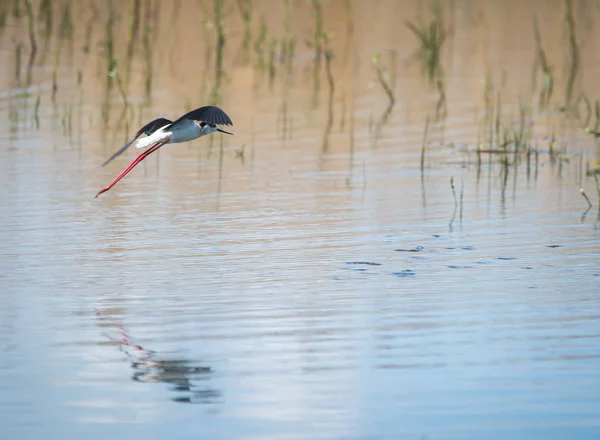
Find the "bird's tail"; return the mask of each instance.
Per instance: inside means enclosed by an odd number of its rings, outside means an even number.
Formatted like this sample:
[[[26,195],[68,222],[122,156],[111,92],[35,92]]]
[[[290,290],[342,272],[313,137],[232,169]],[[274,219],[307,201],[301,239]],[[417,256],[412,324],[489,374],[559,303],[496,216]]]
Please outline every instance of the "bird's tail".
[[[168,132],[163,132],[162,130],[158,130],[149,136],[138,139],[135,142],[135,147],[139,149],[147,148],[153,145],[158,142],[165,142],[169,139],[170,133]]]

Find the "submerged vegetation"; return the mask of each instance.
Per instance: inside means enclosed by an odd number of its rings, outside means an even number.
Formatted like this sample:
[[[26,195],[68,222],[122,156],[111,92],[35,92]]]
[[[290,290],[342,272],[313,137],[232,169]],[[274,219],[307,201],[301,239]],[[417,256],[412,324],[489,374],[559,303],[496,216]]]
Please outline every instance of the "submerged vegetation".
[[[416,24],[409,20],[406,21],[407,28],[411,30],[417,38],[419,43],[415,56],[419,59],[422,73],[426,76],[430,84],[434,84],[443,77],[443,71],[441,63],[442,47],[446,39],[446,30],[443,21],[441,1],[435,1],[433,11],[433,18],[429,24]]]
[[[360,20],[366,11],[358,0],[347,0],[337,3],[330,0],[283,1],[276,5],[254,0],[201,0],[195,3],[131,0],[127,2],[26,0],[0,2],[0,43],[10,55],[10,87],[25,87],[30,113],[21,116],[19,106],[11,99],[7,105],[11,130],[27,116],[37,128],[47,123],[44,105],[52,105],[52,121],[73,139],[72,130],[102,122],[105,131],[119,131],[119,140],[157,110],[153,98],[167,94],[189,110],[199,98],[207,104],[234,106],[234,96],[249,77],[250,93],[269,93],[276,103],[277,125],[282,142],[291,140],[295,121],[317,123],[322,134],[322,153],[329,153],[333,143],[345,145],[354,163],[355,145],[361,130],[368,131],[374,145],[404,123],[401,116],[414,121],[417,113],[422,140],[419,162],[422,175],[428,170],[431,139],[443,139],[446,128],[456,117],[457,92],[468,80],[473,86],[483,82],[481,105],[471,96],[475,108],[474,141],[469,140],[461,151],[479,167],[500,164],[501,180],[505,186],[510,171],[524,163],[529,177],[544,155],[558,168],[572,158],[561,136],[571,123],[593,143],[600,137],[600,95],[585,82],[585,41],[593,41],[595,31],[576,21],[583,6],[571,0],[557,0],[559,11],[533,11],[530,21],[530,40],[522,42],[526,68],[532,71],[532,87],[515,86],[514,66],[498,65],[495,54],[483,44],[470,38],[471,50],[459,47],[451,4],[437,0],[424,3],[415,11],[407,7],[390,8],[390,23],[405,23],[394,30],[390,44],[370,47],[372,30]],[[491,18],[482,6],[473,17],[473,29],[485,42]],[[581,179],[595,178],[599,167],[588,162]],[[546,25],[548,13],[562,23],[560,34]],[[45,70],[50,74],[50,88],[38,90],[36,84],[43,84]],[[103,87],[101,106],[92,89]],[[468,65],[476,62],[486,66],[483,72]],[[460,143],[458,139],[445,140],[446,146]],[[372,97],[378,104],[366,104]],[[91,106],[99,111],[84,111]],[[582,191],[588,203],[592,200]]]
[[[534,34],[536,45],[537,56],[536,61],[534,64],[534,85],[538,65],[542,75],[542,84],[539,99],[539,105],[541,110],[545,110],[552,96],[554,88],[554,78],[552,69],[549,64],[546,53],[543,47],[542,40],[540,33],[537,17],[533,22],[534,30]]]
[[[572,0],[565,0],[565,8],[564,19],[568,41],[568,51],[569,55],[568,60],[568,73],[566,87],[565,106],[569,107],[572,102],[575,83],[579,72],[580,64],[579,47],[576,34],[576,27],[573,12],[573,7]]]
[[[387,122],[393,110],[396,100],[393,89],[393,79],[395,76],[395,59],[392,59],[390,63],[391,67],[390,72],[387,76],[386,71],[382,65],[380,54],[375,54],[372,61],[377,76],[377,80],[381,87],[384,91],[388,99],[388,105],[377,123],[377,126],[375,132],[375,138],[378,138],[381,134],[382,128]]]
[[[436,117],[443,119],[446,115],[446,96],[444,82],[444,73],[442,67],[442,49],[447,35],[447,31],[444,23],[442,3],[438,0],[433,4],[432,13],[433,17],[429,24],[416,24],[411,21],[406,21],[406,26],[418,39],[418,48],[415,56],[420,62],[422,74],[426,76],[430,85],[434,86],[437,90],[439,95],[436,107]]]

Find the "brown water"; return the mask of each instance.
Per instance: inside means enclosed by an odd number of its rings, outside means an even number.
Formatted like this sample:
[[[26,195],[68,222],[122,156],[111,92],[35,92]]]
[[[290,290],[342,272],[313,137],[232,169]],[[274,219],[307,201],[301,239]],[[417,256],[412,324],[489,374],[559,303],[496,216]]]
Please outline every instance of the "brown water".
[[[430,23],[431,7],[416,1],[328,2],[323,9],[323,29],[328,33],[334,89],[331,102],[326,60],[314,71],[315,12],[306,1],[272,2],[253,2],[250,50],[243,52],[244,30],[237,3],[224,1],[223,77],[217,74],[214,2],[140,2],[140,24],[129,50],[135,2],[105,2],[54,2],[52,27],[47,38],[38,2],[33,2],[38,51],[30,67],[26,6],[3,2],[7,17],[1,32],[0,118],[5,129],[0,139],[0,204],[0,439],[74,438],[415,439],[591,439],[600,437],[600,255],[596,184],[592,173],[600,154],[594,138],[583,130],[594,126],[593,107],[600,98],[597,19],[600,13],[595,2],[573,2],[578,58],[571,95],[567,91],[573,64],[564,1],[443,2],[442,91],[421,72],[417,40],[404,21]],[[165,147],[97,200],[93,196],[133,159],[134,150],[102,169],[101,163],[150,118],[174,116],[215,101],[233,118],[235,137],[216,135]],[[543,85],[532,25],[535,15],[553,76],[553,91],[546,109],[539,105]],[[490,125],[499,115],[502,127],[523,127],[529,138],[515,155],[513,143],[503,155],[499,139],[489,139]],[[277,57],[270,80],[269,46],[288,35],[295,40],[295,57],[287,64]],[[386,117],[388,101],[371,60],[376,53],[397,100]],[[114,40],[113,80],[108,78],[111,32]],[[63,6],[72,19],[73,36],[59,34],[68,27]],[[266,26],[265,44],[260,45],[260,23]],[[581,187],[594,205],[589,211]]]

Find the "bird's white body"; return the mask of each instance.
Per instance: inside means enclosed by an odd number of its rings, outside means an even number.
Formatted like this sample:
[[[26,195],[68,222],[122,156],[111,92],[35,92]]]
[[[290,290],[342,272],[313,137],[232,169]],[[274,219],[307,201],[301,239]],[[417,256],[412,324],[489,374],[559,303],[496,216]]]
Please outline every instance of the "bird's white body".
[[[146,148],[151,146],[158,142],[163,143],[180,143],[190,141],[200,137],[217,131],[217,126],[190,120],[184,120],[179,122],[174,126],[167,126],[160,128],[149,136],[137,140],[135,144],[135,148]]]

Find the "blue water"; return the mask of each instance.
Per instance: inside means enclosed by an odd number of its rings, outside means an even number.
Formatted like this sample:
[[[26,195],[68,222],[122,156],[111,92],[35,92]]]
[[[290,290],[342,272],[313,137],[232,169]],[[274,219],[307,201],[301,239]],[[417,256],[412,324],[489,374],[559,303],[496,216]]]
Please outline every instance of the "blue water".
[[[524,46],[533,42],[529,7],[490,7],[496,19],[482,23],[463,2],[454,8],[450,59],[445,59],[448,118],[442,123],[433,119],[438,94],[420,75],[419,65],[407,63],[418,44],[414,35],[394,24],[416,16],[416,5],[385,2],[355,5],[356,25],[347,63],[342,65],[346,38],[343,5],[333,1],[323,16],[337,32],[331,41],[336,85],[331,131],[326,133],[328,87],[324,71],[315,108],[311,48],[299,43],[314,34],[311,11],[299,3],[293,20],[299,44],[291,78],[279,64],[273,84],[255,62],[245,66],[231,54],[241,42],[236,9],[228,10],[222,106],[234,120],[235,137],[211,135],[189,143],[165,146],[97,200],[93,196],[128,165],[137,152],[130,151],[103,169],[100,164],[124,143],[141,122],[158,116],[173,117],[208,102],[214,54],[204,51],[212,31],[197,3],[186,3],[186,14],[168,9],[165,1],[160,6],[151,101],[144,96],[145,62],[142,42],[136,47],[128,106],[125,110],[115,81],[106,96],[106,10],[92,21],[91,10],[74,8],[76,43],[62,45],[55,102],[52,98],[53,56],[45,58],[42,38],[31,85],[25,86],[25,67],[17,80],[13,63],[0,68],[0,118],[7,128],[0,138],[0,433],[0,439],[81,438],[214,439],[450,439],[599,439],[600,433],[600,235],[594,178],[586,172],[596,165],[597,146],[574,116],[558,111],[534,112],[530,145],[540,155],[474,155],[486,129],[481,102],[486,66],[468,57],[483,28],[490,30],[488,54],[496,54],[508,79],[506,85],[494,77],[492,96],[502,91],[503,121],[514,121],[518,110],[511,98],[531,89],[531,55]],[[387,47],[398,48],[397,103],[386,124],[376,131],[388,101],[376,78],[370,58],[379,50],[388,75]],[[15,64],[14,42],[29,40],[12,14],[0,40],[0,50]],[[123,74],[128,15],[115,1],[118,70]],[[562,28],[562,8],[539,10],[543,38]],[[593,45],[581,46],[583,81],[593,102]],[[269,26],[269,39],[283,22],[283,6],[257,5]],[[554,66],[562,43],[543,40]],[[421,156],[426,120],[430,120],[423,170]],[[90,25],[93,51],[80,50]],[[589,211],[579,189],[584,188],[594,205]],[[564,96],[559,77],[553,104]],[[556,135],[555,154],[549,155],[550,134]],[[51,39],[48,55],[56,54],[58,39]]]

